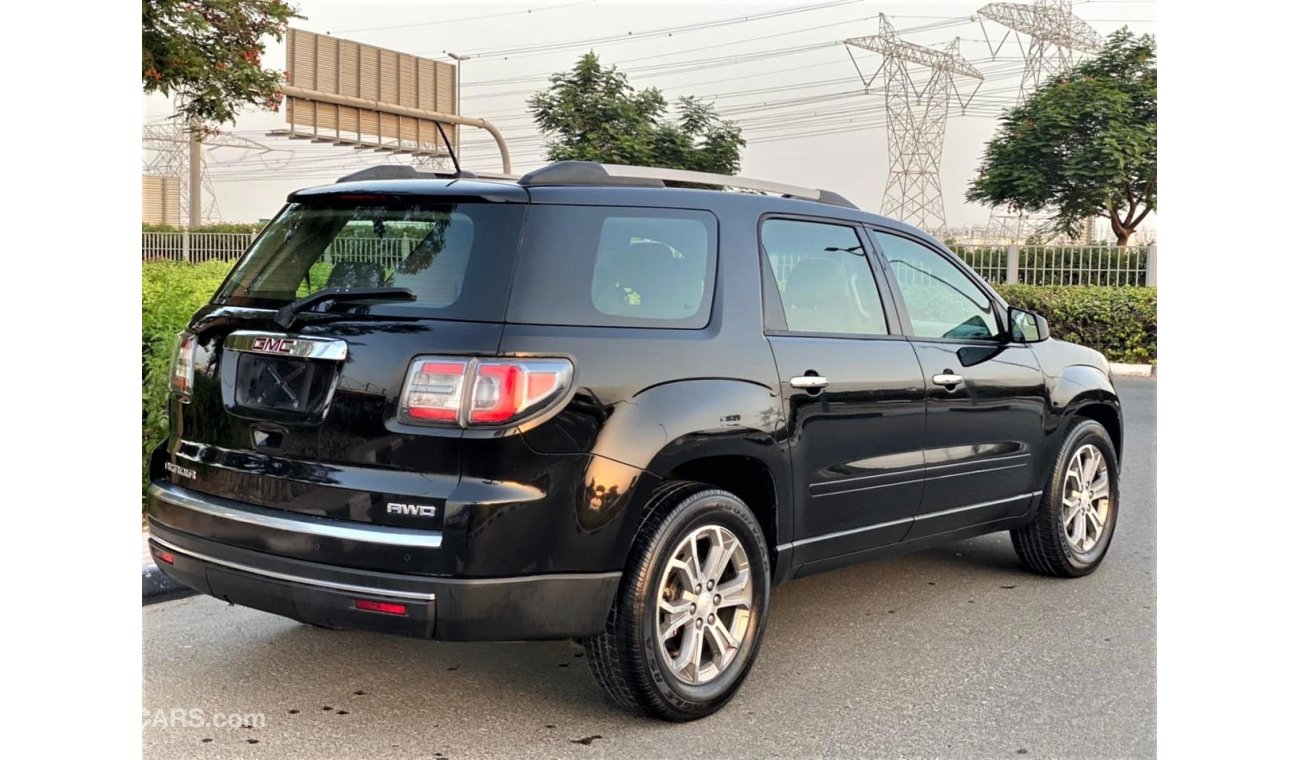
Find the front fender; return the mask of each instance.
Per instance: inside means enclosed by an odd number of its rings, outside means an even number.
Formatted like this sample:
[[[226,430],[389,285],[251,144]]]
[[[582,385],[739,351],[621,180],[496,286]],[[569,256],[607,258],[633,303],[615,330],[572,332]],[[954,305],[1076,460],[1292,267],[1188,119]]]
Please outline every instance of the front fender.
[[[1056,373],[1045,376],[1050,404],[1049,439],[1053,452],[1059,444],[1065,430],[1073,419],[1086,407],[1097,405],[1103,406],[1114,415],[1115,429],[1110,432],[1118,455],[1122,452],[1122,413],[1118,394],[1109,375],[1096,366],[1084,364],[1073,364],[1064,367]]]

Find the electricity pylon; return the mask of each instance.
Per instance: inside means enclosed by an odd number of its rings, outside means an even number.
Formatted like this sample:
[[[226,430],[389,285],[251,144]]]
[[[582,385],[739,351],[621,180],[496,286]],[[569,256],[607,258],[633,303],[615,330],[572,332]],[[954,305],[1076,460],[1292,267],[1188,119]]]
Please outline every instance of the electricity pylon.
[[[191,141],[188,126],[178,122],[143,126],[142,134],[143,150],[152,154],[144,160],[143,174],[179,177],[181,184],[181,219],[189,219]],[[269,169],[273,168],[266,160],[273,149],[256,141],[234,134],[219,132],[203,137],[202,146],[210,151],[222,148],[253,151],[263,159],[263,165]],[[207,201],[200,212],[203,223],[219,221],[219,213],[211,178],[204,170],[200,186]]]
[[[950,100],[955,95],[961,105],[954,78],[959,75],[983,82],[983,74],[959,55],[959,39],[955,39],[941,51],[899,39],[884,13],[879,15],[878,35],[845,39],[844,44],[880,53],[884,59],[876,74],[885,71],[885,94],[889,160],[889,173],[882,202],[882,214],[904,221],[941,236],[947,227],[939,172]],[[930,70],[929,78],[919,90],[912,74],[912,65]],[[868,90],[872,83],[863,79]]]
[[[1001,24],[1009,29],[1008,36],[1013,32],[1030,37],[1030,43],[1027,52],[1021,45],[1024,61],[1021,85],[1016,102],[1017,107],[1034,93],[1041,84],[1070,69],[1082,54],[1099,50],[1104,43],[1100,35],[1085,22],[1072,13],[1072,0],[1034,0],[1033,4],[993,3],[984,6],[977,11],[979,17]],[[1048,232],[1051,225],[1051,213],[1044,211],[1034,213],[994,210],[990,213],[988,232],[990,236],[1005,238],[1016,244],[1029,234]],[[995,50],[990,42],[990,51],[995,59],[1003,43]]]

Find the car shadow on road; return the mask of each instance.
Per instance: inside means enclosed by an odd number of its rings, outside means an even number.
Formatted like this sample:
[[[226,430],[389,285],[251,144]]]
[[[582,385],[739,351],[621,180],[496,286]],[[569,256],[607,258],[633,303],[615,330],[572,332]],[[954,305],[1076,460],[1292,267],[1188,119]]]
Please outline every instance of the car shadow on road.
[[[669,726],[625,713],[606,700],[589,674],[582,648],[573,642],[479,643],[430,642],[371,633],[323,630],[285,620],[272,626],[245,627],[252,610],[236,610],[226,632],[239,639],[239,658],[216,678],[259,685],[253,689],[274,702],[266,707],[294,712],[298,722],[331,720],[340,710],[366,720],[366,732],[402,731],[411,714],[428,716],[432,728],[461,726],[478,720],[509,725],[507,730],[553,731],[585,736],[618,727],[669,731]],[[817,686],[816,667],[834,665],[834,651],[851,643],[837,641],[843,631],[814,621],[855,621],[858,627],[852,647],[885,642],[896,609],[901,619],[923,617],[936,608],[954,605],[952,590],[959,587],[963,596],[1022,582],[1024,575],[1006,538],[983,537],[901,557],[855,566],[798,580],[774,591],[764,652],[826,651],[827,663],[804,660],[792,669],[779,658],[760,658],[755,678],[807,680],[809,689]],[[320,668],[287,672],[282,665],[285,651],[321,664]],[[512,715],[525,716],[537,725],[516,725]],[[491,695],[490,702],[464,699],[466,694]],[[766,689],[754,688],[749,697],[761,702]]]

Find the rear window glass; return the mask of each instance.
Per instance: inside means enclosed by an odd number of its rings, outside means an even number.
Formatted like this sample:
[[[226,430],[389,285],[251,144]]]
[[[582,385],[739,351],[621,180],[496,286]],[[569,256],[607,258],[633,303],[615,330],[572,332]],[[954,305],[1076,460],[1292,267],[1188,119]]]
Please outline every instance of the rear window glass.
[[[240,261],[216,298],[219,304],[274,308],[327,288],[407,287],[417,297],[413,302],[377,302],[375,310],[443,318],[493,321],[502,319],[524,210],[520,205],[473,203],[434,205],[292,204],[286,207]]]
[[[529,212],[508,319],[516,323],[605,326],[701,328],[708,324],[716,265],[716,220],[709,212],[667,209],[632,209],[620,207],[534,206]]]

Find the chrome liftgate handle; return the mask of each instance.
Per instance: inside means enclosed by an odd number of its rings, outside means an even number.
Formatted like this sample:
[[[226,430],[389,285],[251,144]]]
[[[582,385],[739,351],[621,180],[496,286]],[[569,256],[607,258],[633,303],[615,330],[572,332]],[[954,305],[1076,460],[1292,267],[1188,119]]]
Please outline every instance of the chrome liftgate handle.
[[[829,379],[821,376],[797,376],[790,379],[789,383],[792,387],[802,389],[818,389],[826,387],[829,383]]]

